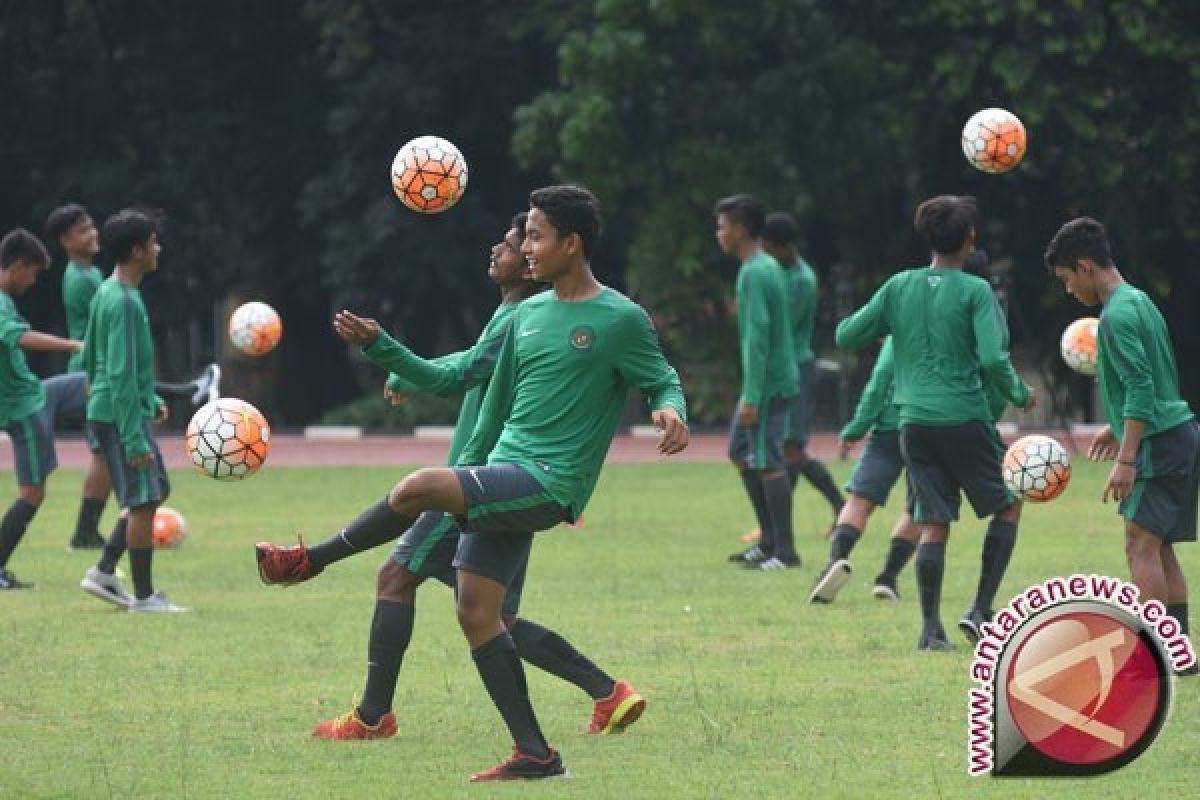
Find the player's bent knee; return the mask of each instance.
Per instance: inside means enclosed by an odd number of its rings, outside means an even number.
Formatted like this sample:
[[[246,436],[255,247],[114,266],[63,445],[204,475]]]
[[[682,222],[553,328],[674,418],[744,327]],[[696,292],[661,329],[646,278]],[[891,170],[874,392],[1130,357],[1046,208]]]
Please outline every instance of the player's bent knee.
[[[380,569],[377,578],[377,598],[392,602],[413,603],[417,589],[421,583],[422,579],[397,563],[389,557]]]
[[[37,485],[35,486],[21,486],[19,492],[19,496],[28,504],[37,508],[43,503],[46,494],[44,485]]]

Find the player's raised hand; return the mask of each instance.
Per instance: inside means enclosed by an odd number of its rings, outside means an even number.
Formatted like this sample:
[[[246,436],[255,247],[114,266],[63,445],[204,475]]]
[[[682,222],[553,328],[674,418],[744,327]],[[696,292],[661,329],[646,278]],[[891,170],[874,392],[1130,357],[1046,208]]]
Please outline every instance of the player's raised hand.
[[[1106,425],[1095,435],[1089,447],[1088,456],[1091,460],[1098,461],[1113,460],[1118,452],[1118,443],[1110,425]]]
[[[368,347],[377,340],[383,330],[375,319],[361,318],[347,310],[341,310],[335,316],[333,322],[334,330],[341,339],[349,344],[361,347]]]
[[[689,442],[689,432],[687,426],[674,408],[663,408],[652,412],[652,420],[655,427],[662,433],[658,446],[659,452],[665,455],[677,454],[686,448]]]
[[[402,405],[408,401],[411,396],[411,393],[397,392],[393,390],[385,382],[384,393],[385,397],[394,408]]]

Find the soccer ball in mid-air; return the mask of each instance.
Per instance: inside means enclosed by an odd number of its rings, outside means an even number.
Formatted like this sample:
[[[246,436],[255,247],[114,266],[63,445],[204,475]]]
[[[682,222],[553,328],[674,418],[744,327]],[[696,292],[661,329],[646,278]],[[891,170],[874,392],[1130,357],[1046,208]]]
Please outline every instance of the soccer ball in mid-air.
[[[256,357],[269,353],[280,341],[282,334],[282,322],[280,316],[270,305],[256,300],[239,306],[230,317],[229,326],[229,334],[232,343],[237,350],[246,355]]]
[[[398,198],[411,210],[427,214],[443,212],[455,205],[467,188],[468,168],[462,154],[454,144],[437,136],[426,135],[415,138],[402,146],[395,156],[391,171],[392,186]]]
[[[186,447],[193,464],[203,473],[218,480],[240,480],[254,474],[266,460],[269,450],[270,433],[268,424],[262,414],[251,404],[236,398],[221,398],[205,405],[196,411],[187,428]]]
[[[188,536],[188,530],[185,519],[181,513],[174,509],[165,506],[157,508],[152,525],[152,531],[153,547],[161,549],[176,548],[180,547]]]
[[[1017,116],[1002,108],[988,108],[978,112],[969,119],[963,129],[961,137],[962,148],[967,161],[974,167],[986,173],[1003,173],[1012,169],[1020,163],[1026,151],[1026,130]]]
[[[1073,322],[1065,329],[1060,342],[1061,355],[1066,364],[1074,371],[1087,375],[1095,375],[1097,367],[1097,340],[1099,320],[1093,317],[1084,317]]]
[[[1008,489],[1018,496],[1033,502],[1043,502],[1051,500],[1060,495],[1068,485],[1071,474],[1070,458],[1064,448],[1054,438],[1044,435],[1028,435],[1017,440],[1007,451],[1002,462],[1003,478]]]

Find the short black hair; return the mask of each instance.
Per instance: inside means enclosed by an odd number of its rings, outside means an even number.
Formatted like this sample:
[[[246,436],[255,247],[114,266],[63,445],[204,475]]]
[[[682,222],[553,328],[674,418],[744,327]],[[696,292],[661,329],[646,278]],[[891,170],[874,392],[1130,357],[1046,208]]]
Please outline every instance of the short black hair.
[[[795,219],[791,214],[784,212],[773,212],[766,217],[762,232],[763,240],[779,246],[795,246],[799,239],[799,227]]]
[[[766,210],[764,205],[754,196],[747,194],[738,194],[720,199],[714,206],[714,217],[723,214],[733,223],[742,225],[750,236],[757,239],[762,235],[766,218]]]
[[[0,269],[7,269],[19,261],[29,265],[45,267],[49,265],[50,259],[49,253],[40,239],[25,228],[17,228],[7,233],[0,242]]]
[[[529,197],[530,206],[543,212],[560,235],[577,234],[581,237],[585,259],[590,257],[601,230],[599,201],[592,192],[583,187],[571,185],[555,185],[534,190]]]
[[[156,233],[158,229],[157,215],[136,209],[125,209],[114,214],[105,221],[101,235],[103,245],[108,254],[118,263],[127,260],[136,246],[147,244],[152,234]]]
[[[969,234],[976,226],[978,212],[975,197],[963,195],[940,195],[926,200],[919,205],[914,216],[914,227],[936,253],[943,254],[954,253],[961,249]]]
[[[1113,262],[1106,229],[1102,223],[1092,217],[1079,217],[1064,224],[1050,241],[1044,255],[1044,260],[1048,271],[1053,272],[1056,267],[1075,269],[1081,259],[1088,259],[1103,267],[1113,267]]]
[[[47,238],[56,243],[75,225],[89,218],[88,212],[81,204],[71,203],[54,209],[48,216],[45,225],[45,231]]]
[[[526,225],[528,218],[528,211],[522,211],[515,214],[512,219],[510,225],[510,229],[515,229],[518,233],[519,240],[523,242],[526,237]]]

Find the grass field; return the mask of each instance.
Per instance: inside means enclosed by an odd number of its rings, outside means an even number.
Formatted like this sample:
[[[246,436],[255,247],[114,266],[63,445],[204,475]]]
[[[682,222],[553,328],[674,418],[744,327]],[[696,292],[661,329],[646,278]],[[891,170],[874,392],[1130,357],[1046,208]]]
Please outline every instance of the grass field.
[[[1087,783],[979,780],[966,775],[965,730],[968,648],[940,655],[916,652],[917,613],[911,565],[901,580],[902,603],[883,604],[868,595],[898,503],[876,516],[853,558],[858,570],[834,607],[811,607],[804,601],[818,565],[825,563],[828,516],[809,489],[799,491],[796,517],[803,570],[759,575],[724,563],[751,519],[740,485],[725,465],[609,465],[580,532],[560,528],[537,540],[523,612],[560,632],[618,677],[629,678],[648,698],[648,712],[624,737],[581,736],[591,704],[580,691],[531,668],[531,689],[544,729],[572,773],[571,779],[533,786],[468,787],[466,777],[508,755],[508,737],[471,664],[445,588],[425,589],[396,699],[401,736],[384,742],[333,744],[309,739],[312,724],[347,709],[361,687],[375,571],[386,550],[341,563],[311,583],[285,590],[260,585],[250,549],[259,538],[286,542],[296,530],[317,541],[384,493],[399,473],[378,469],[269,469],[242,485],[216,484],[195,473],[176,473],[172,505],[188,516],[193,536],[182,550],[158,555],[157,584],[196,613],[159,618],[114,612],[76,587],[92,557],[63,550],[77,505],[78,473],[55,474],[48,501],[11,565],[19,576],[40,582],[37,591],[0,594],[0,797],[242,798],[510,796],[648,798],[714,797],[1045,797],[1052,791],[1085,792],[1087,797],[1187,796],[1200,778],[1200,679],[1182,683],[1171,718],[1157,743],[1131,767]],[[1102,468],[1081,463],[1068,494],[1048,506],[1028,508],[1001,600],[1045,577],[1082,570],[1125,576],[1119,521],[1099,502]],[[950,625],[968,604],[978,571],[982,525],[973,520],[959,526],[951,540],[944,604]],[[1200,594],[1200,557],[1193,546],[1181,554]],[[833,466],[840,480],[849,465]]]

